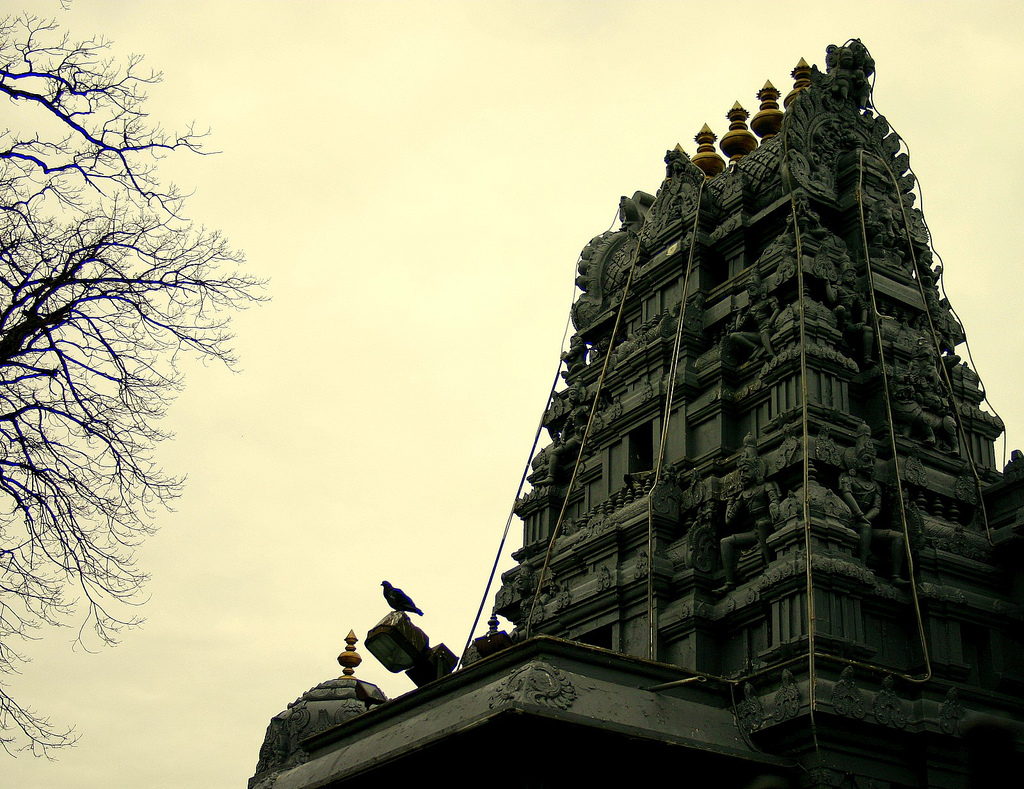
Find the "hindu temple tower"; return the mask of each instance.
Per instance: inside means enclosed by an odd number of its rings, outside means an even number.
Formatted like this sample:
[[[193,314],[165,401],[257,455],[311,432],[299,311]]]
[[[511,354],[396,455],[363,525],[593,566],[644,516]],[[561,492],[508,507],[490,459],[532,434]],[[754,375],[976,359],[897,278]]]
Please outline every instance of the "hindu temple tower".
[[[666,767],[728,787],[769,786],[911,789],[972,786],[1018,764],[1024,702],[1023,547],[1024,459],[1018,452],[1002,470],[994,449],[1004,425],[986,406],[978,376],[961,357],[966,334],[942,289],[942,267],[916,199],[907,146],[871,103],[875,63],[859,40],[827,48],[824,69],[799,61],[787,96],[766,82],[753,117],[737,102],[720,143],[707,125],[698,132],[692,157],[678,146],[665,155],[666,177],[656,195],[637,192],[619,203],[621,226],[587,242],[579,259],[571,344],[543,421],[550,442],[533,458],[529,491],[516,502],[524,538],[494,600],[494,613],[512,623],[511,646],[493,634],[477,641],[460,670],[393,701],[368,703],[302,738],[302,763],[283,771],[266,764],[253,780],[259,787],[366,786],[460,765],[492,786],[529,787],[652,779]]]

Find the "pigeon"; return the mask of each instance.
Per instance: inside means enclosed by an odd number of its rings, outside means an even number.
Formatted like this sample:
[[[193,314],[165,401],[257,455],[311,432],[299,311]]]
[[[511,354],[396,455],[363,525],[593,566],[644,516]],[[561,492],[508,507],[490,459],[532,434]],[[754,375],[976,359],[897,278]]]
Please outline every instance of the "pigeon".
[[[383,581],[381,585],[384,587],[383,596],[393,610],[403,612],[411,612],[421,616],[424,614],[407,595],[400,589],[393,586],[387,581]]]

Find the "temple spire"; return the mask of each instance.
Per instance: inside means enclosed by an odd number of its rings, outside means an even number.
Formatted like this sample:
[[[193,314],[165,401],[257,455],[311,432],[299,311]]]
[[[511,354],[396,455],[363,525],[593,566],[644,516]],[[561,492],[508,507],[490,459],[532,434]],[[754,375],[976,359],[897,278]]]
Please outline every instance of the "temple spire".
[[[764,85],[756,94],[756,98],[761,102],[759,112],[751,119],[750,126],[754,133],[764,141],[777,135],[781,127],[785,112],[779,109],[778,101],[780,92],[770,81],[766,81]]]
[[[810,86],[810,80],[811,68],[802,56],[790,74],[794,80],[794,87],[784,99],[784,107],[787,109],[798,94]]]
[[[712,178],[722,172],[725,168],[725,161],[715,152],[714,143],[718,138],[706,123],[693,139],[698,143],[697,153],[693,156],[691,161],[704,172],[707,178]]]
[[[749,117],[749,113],[736,101],[725,117],[730,121],[730,129],[723,137],[719,145],[720,149],[728,156],[730,165],[757,149],[758,144],[757,140],[747,127],[746,121]]]

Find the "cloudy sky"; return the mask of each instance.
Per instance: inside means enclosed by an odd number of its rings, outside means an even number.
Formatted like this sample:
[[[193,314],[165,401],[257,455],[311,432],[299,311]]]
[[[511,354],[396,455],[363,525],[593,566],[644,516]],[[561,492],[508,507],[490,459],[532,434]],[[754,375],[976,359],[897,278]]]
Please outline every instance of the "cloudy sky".
[[[705,122],[722,135],[726,112],[737,99],[751,109],[766,78],[787,91],[798,58],[822,65],[825,46],[860,36],[877,61],[876,106],[908,142],[951,299],[964,320],[979,373],[1008,426],[1010,448],[1024,444],[1024,408],[1016,403],[1024,328],[1021,324],[1022,91],[1018,52],[1024,26],[1016,3],[558,2],[295,2],[74,0],[67,12],[54,0],[5,7],[58,18],[74,36],[106,35],[119,56],[140,52],[165,80],[150,92],[151,115],[169,127],[208,126],[217,156],[166,160],[164,174],[194,192],[189,213],[246,251],[250,272],[269,279],[269,303],[237,316],[240,374],[195,364],[165,426],[178,436],[158,451],[167,470],[189,475],[186,493],[139,554],[151,574],[144,626],[96,655],[71,647],[75,629],[45,631],[10,691],[59,723],[75,726],[81,741],[52,762],[25,756],[0,764],[4,784],[25,787],[239,787],[251,776],[268,719],[308,688],[340,672],[334,660],[350,627],[361,637],[388,611],[378,585],[386,577],[417,599],[428,635],[459,652],[468,634],[556,365],[580,249],[613,220],[620,194],[658,190],[665,151],[679,142],[692,154],[694,134]],[[412,687],[366,656],[357,674],[395,697]]]

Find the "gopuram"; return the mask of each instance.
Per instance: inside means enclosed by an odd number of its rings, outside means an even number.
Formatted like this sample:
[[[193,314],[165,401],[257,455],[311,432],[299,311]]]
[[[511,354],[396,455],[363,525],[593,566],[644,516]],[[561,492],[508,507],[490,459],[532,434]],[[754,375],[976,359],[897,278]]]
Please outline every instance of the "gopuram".
[[[464,655],[462,668],[393,701],[368,697],[315,729],[289,733],[294,750],[263,763],[250,785],[268,787],[367,786],[432,775],[458,764],[491,786],[539,787],[646,780],[668,772],[729,787],[840,787],[858,789],[991,786],[1019,780],[1024,691],[1023,575],[1024,455],[1017,451],[1003,470],[994,450],[1003,423],[986,409],[978,376],[961,357],[965,332],[941,289],[942,269],[914,195],[915,180],[903,141],[872,105],[873,59],[859,40],[826,51],[824,70],[799,61],[787,96],[766,82],[753,118],[736,102],[721,140],[705,125],[691,157],[678,146],[665,155],[666,177],[656,195],[637,192],[619,203],[621,227],[593,238],[580,254],[571,343],[543,422],[551,442],[533,458],[529,490],[515,505],[525,529],[516,567],[503,575],[493,611],[514,625],[510,638],[493,628]]]

